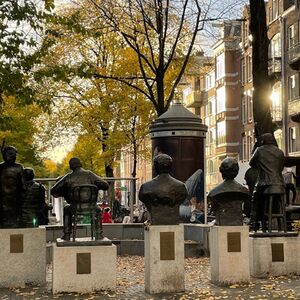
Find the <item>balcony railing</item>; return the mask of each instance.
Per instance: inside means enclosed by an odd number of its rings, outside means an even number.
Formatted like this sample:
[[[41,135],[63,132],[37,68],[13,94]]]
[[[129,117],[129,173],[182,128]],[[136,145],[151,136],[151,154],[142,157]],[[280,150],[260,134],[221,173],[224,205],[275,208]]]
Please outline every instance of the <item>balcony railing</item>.
[[[271,77],[271,75],[280,74],[282,69],[281,62],[281,57],[273,57],[268,60],[268,73]]]
[[[191,93],[186,96],[186,101],[187,107],[200,107],[201,101],[201,92],[199,91],[192,91]]]
[[[296,45],[288,50],[288,61],[292,68],[298,70],[300,69],[300,45],[298,42],[298,45]]]
[[[271,112],[272,118],[274,122],[281,122],[282,120],[282,111],[281,107],[273,107],[271,110]]]
[[[297,98],[288,102],[288,113],[292,120],[298,122],[300,121],[300,97]]]

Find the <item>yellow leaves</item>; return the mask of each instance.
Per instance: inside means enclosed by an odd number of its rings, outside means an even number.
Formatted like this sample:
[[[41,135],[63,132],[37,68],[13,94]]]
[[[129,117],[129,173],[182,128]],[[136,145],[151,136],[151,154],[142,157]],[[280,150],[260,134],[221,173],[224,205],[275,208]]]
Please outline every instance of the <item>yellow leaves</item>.
[[[45,159],[43,162],[45,167],[47,171],[51,174],[55,173],[57,170],[57,164],[53,161],[49,159]]]

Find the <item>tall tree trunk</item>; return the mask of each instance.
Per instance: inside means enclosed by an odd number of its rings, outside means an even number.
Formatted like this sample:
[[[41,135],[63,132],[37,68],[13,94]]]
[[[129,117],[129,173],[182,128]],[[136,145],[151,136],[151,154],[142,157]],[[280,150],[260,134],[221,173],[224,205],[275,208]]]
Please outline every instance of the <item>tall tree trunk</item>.
[[[253,81],[253,108],[254,120],[257,134],[260,136],[264,133],[273,133],[274,129],[273,127],[270,109],[271,109],[271,102],[270,98],[271,92],[271,87],[268,72],[268,53],[269,41],[267,35],[266,13],[264,0],[250,0],[250,30],[253,38],[252,47],[252,59]]]
[[[102,133],[102,153],[105,153],[107,150],[107,146],[106,141],[108,137],[109,133],[107,128],[101,125],[100,125]],[[115,197],[114,186],[114,181],[111,181],[109,182],[108,197],[110,207],[112,207],[113,202]],[[106,177],[114,177],[113,169],[111,161],[106,161],[105,164],[105,173]]]

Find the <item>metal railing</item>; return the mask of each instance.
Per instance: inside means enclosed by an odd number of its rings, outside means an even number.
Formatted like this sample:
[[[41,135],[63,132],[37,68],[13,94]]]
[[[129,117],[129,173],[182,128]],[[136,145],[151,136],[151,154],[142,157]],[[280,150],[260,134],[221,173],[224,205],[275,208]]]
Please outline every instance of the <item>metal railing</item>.
[[[298,60],[300,60],[300,44],[298,43],[299,44],[293,47],[288,50],[288,61],[290,64]]]
[[[268,60],[268,74],[270,75],[278,73],[281,73],[282,68],[281,63],[281,57],[273,57]]]

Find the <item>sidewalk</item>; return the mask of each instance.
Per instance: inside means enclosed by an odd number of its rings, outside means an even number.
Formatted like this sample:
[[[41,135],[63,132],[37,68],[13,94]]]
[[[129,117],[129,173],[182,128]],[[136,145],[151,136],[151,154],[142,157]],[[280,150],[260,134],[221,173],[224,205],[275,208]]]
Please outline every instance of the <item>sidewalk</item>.
[[[53,296],[51,292],[51,266],[49,266],[47,273],[47,287],[29,287],[17,289],[0,289],[0,300],[15,300],[28,299],[32,300],[53,299],[63,299],[90,300],[97,299],[106,300],[111,299],[128,300],[161,299],[188,300],[192,299],[196,300],[205,299],[209,300],[220,299],[233,299],[237,300],[248,299],[300,299],[300,276],[283,276],[265,279],[252,279],[250,283],[241,285],[234,285],[227,287],[219,287],[210,283],[210,269],[209,258],[197,258],[186,259],[186,292],[177,294],[149,295],[144,292],[144,257],[136,256],[129,256],[125,257],[118,257],[117,276],[117,288],[116,292],[95,293],[86,295],[74,294],[58,294]]]

